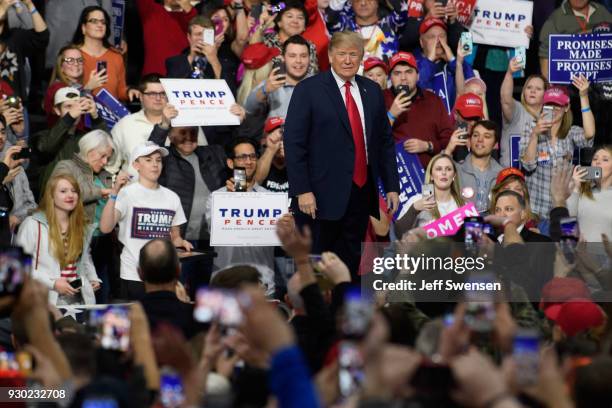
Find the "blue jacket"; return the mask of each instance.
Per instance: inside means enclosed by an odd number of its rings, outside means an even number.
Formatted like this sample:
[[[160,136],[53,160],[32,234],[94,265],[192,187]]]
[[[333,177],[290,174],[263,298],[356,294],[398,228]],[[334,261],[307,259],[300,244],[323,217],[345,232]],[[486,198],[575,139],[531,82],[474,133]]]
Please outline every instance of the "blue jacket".
[[[440,62],[436,63],[432,62],[423,55],[421,50],[416,50],[414,54],[418,64],[419,78],[418,85],[424,89],[429,89],[442,99],[449,114],[450,114],[454,105],[456,97],[455,77],[456,59],[454,59],[449,63]],[[475,76],[472,68],[468,63],[464,61],[463,66],[464,77],[466,80]]]
[[[308,192],[314,193],[317,206],[317,218],[325,220],[338,220],[344,216],[351,192],[355,154],[353,138],[347,111],[340,90],[331,70],[300,81],[294,90],[289,106],[284,129],[284,142],[289,183],[289,196],[293,197]],[[380,176],[386,192],[399,192],[399,181],[395,157],[395,149],[381,88],[374,82],[357,74],[355,80],[360,92],[365,118],[366,149],[369,171],[368,176],[374,186]],[[376,188],[372,188],[369,212],[378,219],[378,195]]]
[[[313,384],[310,379],[309,372],[306,363],[300,350],[297,346],[291,346],[280,350],[272,357],[269,373],[269,384],[271,392],[276,396],[279,408],[316,408],[321,407]]]

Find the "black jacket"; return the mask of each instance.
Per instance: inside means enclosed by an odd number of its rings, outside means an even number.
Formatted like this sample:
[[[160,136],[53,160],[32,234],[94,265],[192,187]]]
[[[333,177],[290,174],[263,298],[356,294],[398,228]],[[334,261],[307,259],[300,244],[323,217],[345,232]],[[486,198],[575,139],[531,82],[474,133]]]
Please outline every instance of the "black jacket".
[[[179,196],[184,212],[188,218],[193,204],[195,184],[195,175],[193,167],[190,162],[183,158],[174,146],[169,146],[169,155],[163,158],[163,169],[159,179],[159,183],[173,191]],[[201,176],[210,192],[214,191],[225,185],[227,177],[226,168],[226,157],[223,148],[218,145],[210,145],[208,146],[198,146],[194,152],[199,159]],[[169,129],[163,129],[156,124],[148,140],[154,142],[159,145],[164,145]],[[183,234],[187,224],[183,224],[182,229]]]
[[[236,95],[237,87],[236,77],[237,71],[240,61],[234,54],[230,47],[224,42],[219,49],[217,54],[221,67],[221,75],[220,79],[224,79],[228,85],[233,94]],[[188,59],[189,47],[180,54],[166,59],[165,64],[168,78],[191,78],[192,66]],[[204,71],[204,79],[215,79],[214,71],[211,64],[207,64]]]
[[[140,301],[147,316],[152,333],[160,323],[167,323],[172,325],[181,330],[186,339],[190,338],[197,333],[197,326],[193,316],[193,305],[180,301],[177,297],[175,293],[168,291],[147,292]]]

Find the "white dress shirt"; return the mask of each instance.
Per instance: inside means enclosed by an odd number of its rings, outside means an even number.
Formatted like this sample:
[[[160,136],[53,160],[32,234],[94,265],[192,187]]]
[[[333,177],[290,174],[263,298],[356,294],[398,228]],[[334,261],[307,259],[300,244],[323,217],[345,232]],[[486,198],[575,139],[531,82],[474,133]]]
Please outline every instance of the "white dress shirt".
[[[366,152],[366,164],[368,156],[367,145],[365,118],[364,109],[359,88],[355,80],[354,76],[350,81],[351,85],[350,90],[352,96],[357,106],[361,121],[363,132],[364,144]],[[346,107],[346,90],[345,85],[346,81],[341,78],[331,69],[332,74],[338,85],[343,101]]]

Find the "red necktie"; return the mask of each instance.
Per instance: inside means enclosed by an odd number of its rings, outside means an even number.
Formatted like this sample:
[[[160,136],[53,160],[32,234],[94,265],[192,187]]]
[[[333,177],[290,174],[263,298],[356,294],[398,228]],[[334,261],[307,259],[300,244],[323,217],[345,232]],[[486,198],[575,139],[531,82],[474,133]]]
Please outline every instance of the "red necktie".
[[[355,150],[355,156],[353,176],[353,181],[357,186],[361,187],[365,184],[367,177],[367,172],[366,153],[364,139],[364,133],[358,108],[350,90],[351,86],[351,82],[347,81],[345,84],[345,91],[346,106],[351,127]]]

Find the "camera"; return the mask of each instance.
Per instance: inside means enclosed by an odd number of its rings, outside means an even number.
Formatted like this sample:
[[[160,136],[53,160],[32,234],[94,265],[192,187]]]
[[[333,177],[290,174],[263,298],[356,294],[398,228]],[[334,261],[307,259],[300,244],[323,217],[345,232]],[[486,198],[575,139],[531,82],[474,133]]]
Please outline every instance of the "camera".
[[[28,159],[31,157],[32,153],[32,149],[29,147],[23,147],[20,152],[17,153],[13,155],[13,159],[16,160],[24,159]]]

